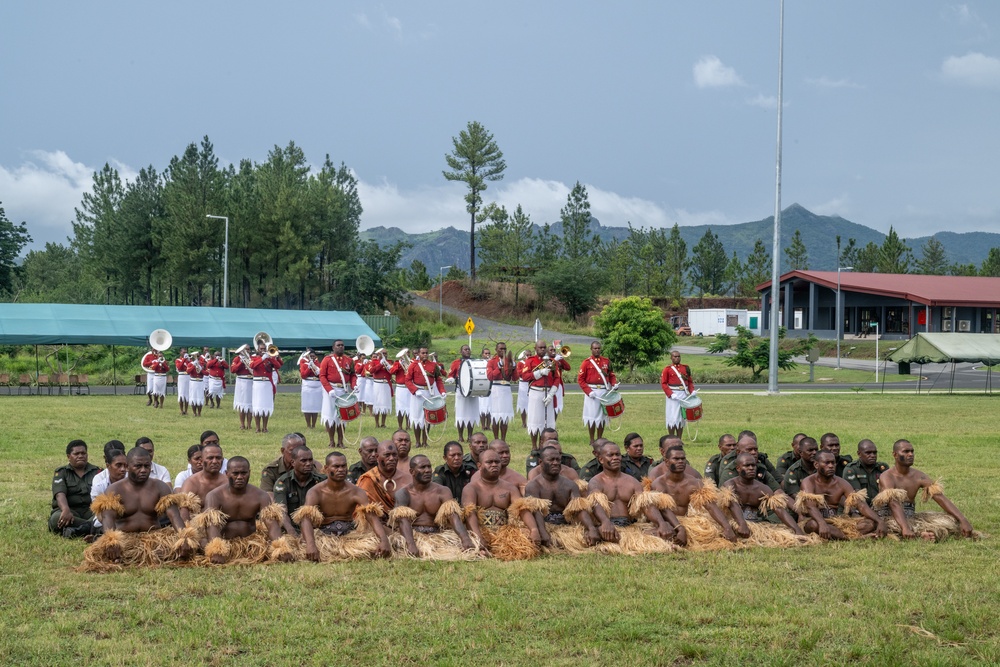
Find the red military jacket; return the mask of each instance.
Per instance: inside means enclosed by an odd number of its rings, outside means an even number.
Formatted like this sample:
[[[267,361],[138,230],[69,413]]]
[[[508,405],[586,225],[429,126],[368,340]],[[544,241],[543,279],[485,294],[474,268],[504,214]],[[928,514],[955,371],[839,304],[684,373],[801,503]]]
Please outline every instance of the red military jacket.
[[[461,365],[464,360],[465,359],[461,357],[454,360],[451,364],[447,377],[453,379],[457,382],[460,371]]]
[[[157,357],[148,367],[155,373],[162,373],[164,374],[168,372],[169,366],[166,361],[160,361]]]
[[[185,364],[186,371],[192,379],[200,379],[204,377],[205,368],[200,359],[198,359],[200,366],[196,367],[194,362],[196,358],[192,358]]]
[[[140,364],[142,368],[148,372],[152,369],[153,362],[157,360],[158,356],[155,352],[147,352],[142,358]]]
[[[582,362],[578,374],[578,383],[582,390],[589,396],[593,389],[590,385],[604,386],[605,382],[600,376],[602,372],[606,379],[609,387],[618,383],[614,373],[611,369],[609,360],[604,356],[596,358],[592,356]],[[594,361],[601,370],[600,374],[594,365]]]
[[[325,390],[329,393],[333,389],[334,385],[343,386],[347,389],[352,389],[356,387],[357,381],[353,359],[345,354],[338,357],[332,353],[324,357],[320,365],[320,380]]]
[[[244,363],[242,358],[238,355],[235,355],[231,364],[231,372],[235,375],[243,377],[251,375],[251,371]]]
[[[392,373],[383,365],[382,360],[378,358],[374,358],[367,363],[366,370],[368,376],[375,380],[384,381],[388,382],[393,379]]]
[[[229,364],[224,359],[212,357],[206,361],[207,374],[212,377],[224,379],[226,371],[229,369]]]
[[[319,375],[313,371],[309,364],[307,360],[303,359],[299,364],[299,368],[301,379],[317,378],[318,380]]]
[[[445,393],[441,370],[439,364],[430,360],[423,362],[423,368],[424,372],[421,372],[421,362],[415,359],[410,365],[406,372],[405,383],[411,394],[416,394],[419,389],[429,388],[425,385],[424,373],[426,373],[427,379],[431,385],[436,385],[439,393],[443,395]]]
[[[555,377],[555,385],[563,385],[563,373],[571,369],[570,365],[564,358],[553,362],[553,374]]]
[[[183,357],[179,357],[174,361],[176,372],[177,370],[178,375],[183,374],[187,374],[186,365],[187,367],[187,361]]]
[[[672,396],[671,384],[674,387],[684,386],[687,392],[690,393],[694,391],[694,386],[689,366],[682,364],[677,365],[669,365],[664,368],[661,375],[661,386],[664,392],[668,397]]]
[[[389,371],[393,376],[394,381],[397,386],[405,385],[406,379],[406,369],[401,360],[396,360],[392,365]]]
[[[499,381],[504,381],[511,382],[517,380],[516,368],[511,368],[512,364],[507,364],[505,360],[499,356],[494,356],[488,362],[486,371],[488,379],[494,382]]]
[[[554,372],[537,379],[534,376],[534,371],[546,360],[536,355],[532,355],[524,360],[521,375],[521,379],[529,382],[531,387],[542,388],[550,388],[555,386],[556,382]]]

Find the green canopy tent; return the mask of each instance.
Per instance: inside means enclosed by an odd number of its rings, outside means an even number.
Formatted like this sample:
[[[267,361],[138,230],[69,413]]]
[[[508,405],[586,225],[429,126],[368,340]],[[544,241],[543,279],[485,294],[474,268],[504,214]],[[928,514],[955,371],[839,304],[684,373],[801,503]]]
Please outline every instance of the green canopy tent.
[[[986,389],[991,392],[991,370],[994,365],[1000,364],[1000,334],[958,333],[919,333],[901,347],[888,356],[888,360],[900,364],[900,373],[908,372],[908,364],[952,363],[952,390],[954,385],[955,364],[959,362],[980,363],[987,367],[986,380]]]
[[[337,338],[351,348],[360,335],[370,336],[378,347],[382,341],[356,312],[250,309],[206,307],[126,306],[64,304],[0,304],[0,345],[35,345],[37,358],[37,345],[84,344],[145,346],[152,331],[163,328],[170,332],[174,347],[207,346],[214,348],[236,347],[251,342],[256,333],[266,331],[281,350],[328,349]]]

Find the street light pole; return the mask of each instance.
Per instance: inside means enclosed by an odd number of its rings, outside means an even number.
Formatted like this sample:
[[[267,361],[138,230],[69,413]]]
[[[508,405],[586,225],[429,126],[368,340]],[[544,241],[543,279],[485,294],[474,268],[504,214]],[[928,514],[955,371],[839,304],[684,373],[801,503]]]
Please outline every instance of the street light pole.
[[[448,266],[440,267],[439,272],[439,325],[443,320],[443,270],[452,268],[451,264]]]
[[[775,185],[775,204],[772,254],[771,305],[768,380],[768,394],[773,395],[778,393],[779,303],[776,298],[780,287],[780,236],[781,214],[782,134],[783,81],[783,18],[784,0],[779,1],[779,62],[777,98],[776,180]]]
[[[226,216],[213,215],[209,214],[205,218],[216,219],[220,219],[225,221],[224,261],[223,307],[228,307],[228,238],[229,218]]]
[[[841,270],[853,270],[854,267],[840,267],[838,264],[837,301],[835,311],[835,316],[837,319],[836,325],[837,345],[837,369],[841,369],[841,330],[843,317],[842,317],[841,274]]]

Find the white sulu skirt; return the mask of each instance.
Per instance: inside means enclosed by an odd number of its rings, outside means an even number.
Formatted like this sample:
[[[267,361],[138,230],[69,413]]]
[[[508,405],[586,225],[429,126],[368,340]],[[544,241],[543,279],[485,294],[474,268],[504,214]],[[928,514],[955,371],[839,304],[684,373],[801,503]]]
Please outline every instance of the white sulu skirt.
[[[253,379],[249,376],[237,376],[234,393],[234,410],[245,413],[252,412]]]
[[[599,427],[607,425],[609,421],[607,415],[598,399],[605,394],[607,390],[603,388],[592,388],[592,392],[589,396],[585,396],[583,410],[583,423],[587,426]]]
[[[309,414],[318,413],[322,410],[323,396],[325,392],[320,381],[316,378],[310,378],[308,379],[303,379],[301,385],[301,412]]]
[[[492,422],[497,423],[509,423],[513,417],[514,413],[511,386],[494,383],[492,389],[490,397],[490,414]]]
[[[252,381],[252,414],[255,416],[272,416],[274,409],[274,395],[271,383],[267,377],[255,377]]]
[[[177,379],[177,392],[178,402],[187,402],[190,384],[190,376],[186,373],[179,373]]]
[[[205,395],[204,388],[205,384],[203,378],[189,378],[188,402],[192,405],[199,406],[204,405],[205,401]]]
[[[372,406],[372,412],[377,415],[390,414],[393,408],[392,401],[392,388],[388,381],[370,379],[369,392],[369,402]]]

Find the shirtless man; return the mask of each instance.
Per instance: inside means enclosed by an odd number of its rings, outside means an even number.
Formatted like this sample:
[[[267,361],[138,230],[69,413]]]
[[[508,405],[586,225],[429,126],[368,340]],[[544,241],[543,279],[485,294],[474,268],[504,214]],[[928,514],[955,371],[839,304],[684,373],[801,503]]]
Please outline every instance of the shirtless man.
[[[589,481],[588,495],[603,494],[611,504],[610,516],[602,507],[595,503],[593,507],[594,514],[600,525],[598,529],[601,539],[607,542],[618,542],[619,536],[616,527],[626,527],[635,522],[629,515],[629,503],[635,495],[642,493],[642,484],[632,477],[621,472],[621,451],[615,443],[607,443],[600,449],[600,460],[603,470]],[[645,516],[656,526],[656,533],[661,539],[672,540],[681,545],[686,544],[687,538],[686,533],[671,510],[651,506],[644,509]]]
[[[541,474],[528,483],[524,490],[525,495],[551,501],[549,512],[543,517],[540,512],[535,512],[535,518],[541,532],[546,529],[544,524],[565,525],[569,523],[563,513],[568,505],[575,499],[581,498],[580,490],[576,484],[560,474],[562,468],[560,451],[554,447],[545,447],[541,452],[539,469]],[[583,511],[575,515],[584,527],[584,538],[588,546],[595,546],[600,540],[600,535],[589,512]]]
[[[561,470],[560,475],[571,481],[575,481],[580,479],[579,473],[570,466],[566,465],[561,462]],[[556,440],[548,440],[543,443],[542,448],[554,447],[560,454],[561,461],[563,456],[561,444]],[[526,480],[530,481],[537,478],[541,473],[541,466],[537,465],[531,469]]]
[[[397,447],[398,459],[397,467],[402,471],[408,471],[410,468],[410,452],[412,444],[410,436],[407,431],[401,429],[396,431],[392,435],[392,443]]]
[[[223,457],[222,447],[217,444],[206,444],[202,449],[203,466],[201,471],[194,474],[185,481],[181,488],[180,493],[192,492],[199,497],[204,508],[209,493],[213,490],[226,484],[228,479],[221,472]],[[186,508],[181,508],[181,516],[186,521],[190,520],[190,511]]]
[[[507,443],[500,439],[496,439],[490,442],[488,448],[498,453],[501,463],[501,468],[500,479],[501,479],[517,486],[522,495],[525,493],[525,487],[528,481],[525,477],[521,475],[509,467],[511,456],[510,448]],[[481,474],[478,470],[469,481],[473,481],[480,478]]]
[[[462,491],[462,507],[478,507],[489,519],[487,527],[503,525],[507,523],[507,510],[514,501],[521,498],[522,494],[515,485],[500,479],[501,464],[499,455],[495,450],[487,449],[480,456],[480,478],[469,482]],[[489,555],[488,543],[484,537],[477,512],[473,511],[468,515],[467,522],[469,530],[479,539],[481,553],[485,556]],[[529,530],[531,542],[537,546],[543,544],[539,530],[532,512],[526,509],[520,513],[520,517]]]
[[[687,515],[692,496],[705,487],[703,479],[696,479],[687,475],[688,464],[685,451],[681,445],[672,445],[665,453],[665,463],[668,467],[668,472],[653,481],[652,490],[668,494],[673,498],[676,505],[675,513],[682,516]],[[736,535],[716,501],[705,502],[703,508],[720,527],[723,537],[732,542],[736,542]],[[749,530],[742,518],[742,513],[739,513],[740,536],[749,537]]]
[[[326,482],[316,485],[308,491],[304,505],[294,519],[298,521],[306,547],[306,558],[315,562],[319,562],[319,552],[315,540],[314,518],[301,511],[309,507],[317,508],[322,515],[322,521],[317,529],[328,535],[343,536],[355,529],[354,514],[357,507],[368,504],[370,500],[365,492],[347,481],[347,460],[345,455],[337,450],[327,455],[323,471],[327,476]],[[380,543],[376,553],[377,557],[387,557],[391,555],[391,548],[385,528],[375,513],[366,513],[366,519]]]
[[[887,531],[884,521],[863,500],[859,503],[847,503],[848,497],[854,493],[853,487],[844,479],[836,475],[837,460],[833,453],[824,450],[816,454],[812,462],[817,472],[802,480],[800,496],[797,500],[797,508],[801,517],[808,517],[803,526],[806,533],[816,533],[823,539],[847,540],[847,536],[841,530],[829,523],[827,519],[837,516],[840,506],[844,503],[845,515],[852,509],[858,510],[863,517],[857,524],[858,532],[864,535],[873,534],[877,537],[884,537]],[[823,499],[823,503],[817,502],[820,495]]]
[[[649,470],[649,479],[653,480],[670,472],[667,452],[671,447],[678,446],[683,447],[684,443],[679,436],[667,434],[661,437],[659,443],[659,448],[661,455],[661,462]],[[702,479],[701,474],[688,463],[685,473],[688,477],[696,479]]]
[[[413,518],[401,515],[398,521],[398,527],[406,543],[407,550],[413,557],[421,557],[413,536],[414,531],[425,533],[438,533],[443,527],[434,522],[438,512],[445,503],[452,502],[456,511],[448,516],[450,526],[459,536],[463,550],[472,550],[474,546],[462,521],[461,508],[454,499],[450,490],[445,486],[432,482],[433,470],[429,458],[423,455],[413,456],[410,462],[410,472],[413,482],[409,485],[396,491],[396,508],[410,508],[417,515]]]
[[[357,486],[364,491],[372,502],[381,503],[388,513],[395,505],[395,495],[398,490],[413,482],[408,472],[404,473],[398,467],[398,451],[395,445],[390,441],[382,441],[379,445],[377,450],[376,467],[363,474],[358,481]]]
[[[127,455],[128,474],[125,478],[109,486],[108,490],[96,499],[95,503],[102,498],[120,497],[120,508],[104,508],[100,517],[106,535],[112,531],[116,530],[128,533],[139,533],[160,528],[156,508],[160,500],[172,494],[168,484],[150,478],[152,459],[144,449],[136,446]],[[171,505],[165,512],[172,526],[179,532],[186,527],[177,506]],[[121,560],[121,545],[112,543],[106,550],[107,559],[114,563]],[[186,543],[178,549],[178,557],[185,558],[192,552]]]
[[[902,538],[912,538],[916,536],[910,525],[908,518],[914,514],[916,493],[923,488],[943,510],[957,521],[962,535],[966,537],[973,537],[973,528],[970,522],[944,494],[940,486],[936,484],[924,473],[912,467],[915,459],[913,444],[904,439],[894,442],[893,449],[894,466],[880,475],[879,486],[881,490],[901,489],[906,492],[906,501],[894,500],[889,502],[890,513],[900,527]]]
[[[782,492],[773,490],[757,479],[758,469],[757,457],[748,452],[737,455],[736,466],[738,476],[725,482],[724,486],[732,490],[735,498],[729,509],[739,525],[737,532],[741,537],[747,537],[743,530],[744,522],[767,522],[767,513],[760,510],[761,501],[767,498],[776,498],[776,502],[766,503],[782,523],[797,535],[805,534],[787,510],[788,497]]]
[[[228,517],[223,525],[213,522],[206,522],[206,544],[210,545],[217,540],[229,540],[248,536],[256,532],[256,522],[259,515],[266,525],[271,542],[281,539],[282,525],[264,509],[273,503],[269,494],[249,483],[250,471],[250,462],[242,456],[234,456],[228,463],[226,477],[228,484],[217,487],[207,494],[205,501],[205,511],[218,510]],[[229,556],[226,550],[205,546],[206,552],[213,564],[224,564]],[[288,562],[294,558],[290,551],[277,556],[279,561]]]

